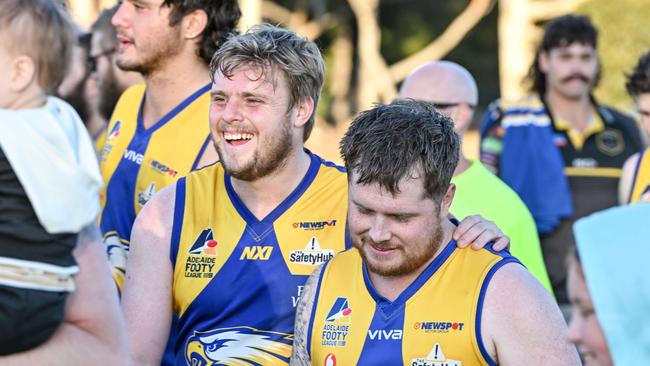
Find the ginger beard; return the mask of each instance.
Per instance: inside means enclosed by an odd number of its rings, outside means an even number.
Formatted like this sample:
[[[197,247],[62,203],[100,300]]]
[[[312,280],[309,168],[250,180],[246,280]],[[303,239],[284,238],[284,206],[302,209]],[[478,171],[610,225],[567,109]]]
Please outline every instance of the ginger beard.
[[[442,244],[443,234],[442,223],[436,211],[436,224],[422,229],[423,233],[421,243],[409,243],[405,245],[399,242],[399,239],[380,242],[374,242],[367,233],[359,235],[350,234],[353,246],[357,248],[364,262],[367,267],[368,271],[385,277],[406,275],[416,271],[432,260],[435,254],[439,249]],[[381,251],[392,250],[391,258],[383,258],[375,254],[377,250]],[[395,263],[395,256],[399,256],[399,260]],[[435,230],[430,228],[435,226]]]

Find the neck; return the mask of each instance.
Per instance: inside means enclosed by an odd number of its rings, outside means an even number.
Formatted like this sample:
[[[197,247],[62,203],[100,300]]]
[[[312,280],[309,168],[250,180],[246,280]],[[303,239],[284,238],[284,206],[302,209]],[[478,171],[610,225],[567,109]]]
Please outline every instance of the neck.
[[[7,106],[6,110],[7,109],[15,110],[26,109],[40,108],[46,104],[47,96],[43,93],[41,89],[33,85],[28,88]]]
[[[395,301],[439,255],[452,238],[452,234],[455,227],[446,217],[442,222],[443,230],[443,236],[438,248],[432,257],[425,263],[417,269],[409,273],[395,276],[383,276],[374,272],[368,271],[369,277],[376,291],[385,298],[390,301]]]
[[[302,143],[298,148],[294,149],[287,157],[283,165],[264,177],[251,181],[244,181],[232,178],[232,184],[235,191],[246,206],[259,220],[264,218],[293,192],[306,174],[310,164],[310,156],[303,150]]]
[[[152,72],[144,77],[146,85],[146,96],[143,108],[143,113],[144,127],[148,128],[152,126],[165,115],[193,93],[210,82],[208,66],[200,59],[196,56],[178,55],[164,63],[160,68]]]
[[[587,94],[575,99],[567,98],[552,90],[548,90],[545,96],[545,100],[553,117],[568,121],[572,126],[582,132],[589,124],[593,117],[593,107],[589,95]]]

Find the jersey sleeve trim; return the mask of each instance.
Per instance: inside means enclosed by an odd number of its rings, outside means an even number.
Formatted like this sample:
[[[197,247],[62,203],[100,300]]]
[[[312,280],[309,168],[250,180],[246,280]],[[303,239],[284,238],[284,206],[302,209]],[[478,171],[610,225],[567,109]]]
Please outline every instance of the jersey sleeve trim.
[[[312,357],[311,349],[312,347],[312,335],[314,323],[315,316],[322,283],[324,275],[331,260],[325,263],[324,263],[321,271],[315,293],[307,330],[306,349],[311,360]]]
[[[186,188],[186,178],[184,177],[177,181],[176,186],[174,209],[170,248],[170,258],[172,267],[174,269],[177,258],[178,251],[180,246],[180,238],[183,224],[185,204]]]
[[[488,272],[481,287],[476,311],[475,328],[475,338],[476,338],[478,347],[482,356],[489,366],[497,366],[497,364],[488,353],[485,347],[481,334],[481,322],[483,305],[488,286],[492,278],[496,271],[506,264],[511,263],[520,263],[515,257],[508,256],[496,263]]]

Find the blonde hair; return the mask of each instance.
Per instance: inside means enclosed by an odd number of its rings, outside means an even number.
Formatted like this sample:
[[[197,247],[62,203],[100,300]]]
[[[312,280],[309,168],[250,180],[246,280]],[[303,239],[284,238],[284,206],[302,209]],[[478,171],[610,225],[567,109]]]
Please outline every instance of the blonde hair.
[[[39,86],[49,93],[55,90],[64,77],[70,64],[75,38],[74,28],[60,0],[1,0],[0,5],[0,38],[7,51],[14,55],[27,55],[35,62],[37,81]]]

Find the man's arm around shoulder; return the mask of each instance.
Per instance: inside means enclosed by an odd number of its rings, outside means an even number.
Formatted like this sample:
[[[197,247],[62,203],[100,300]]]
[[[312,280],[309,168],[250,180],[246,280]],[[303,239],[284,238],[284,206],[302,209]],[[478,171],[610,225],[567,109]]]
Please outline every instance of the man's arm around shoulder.
[[[488,353],[501,365],[581,365],[575,346],[567,340],[567,327],[560,311],[552,297],[532,276],[523,266],[515,263],[508,263],[496,271],[488,286],[483,307],[481,322],[482,326],[481,335]]]
[[[172,318],[172,292],[173,270],[169,254],[170,247],[176,186],[172,184],[154,195],[137,217],[132,230],[129,256],[122,302],[122,306],[126,320],[131,355],[136,365],[159,365],[168,340]]]
[[[311,315],[314,303],[318,283],[323,267],[322,265],[312,273],[304,287],[297,308],[294,326],[294,342],[290,365],[307,366],[311,366],[312,362],[308,352],[309,346],[307,343]]]

